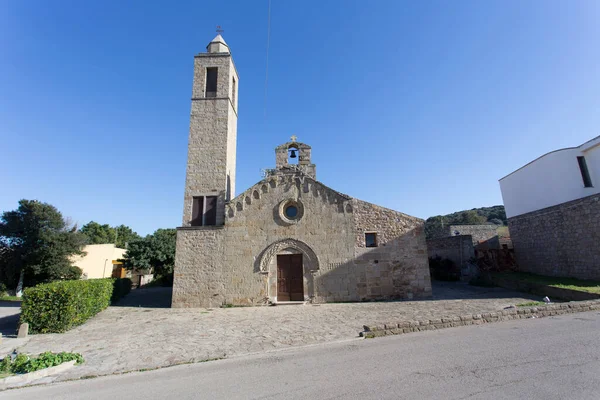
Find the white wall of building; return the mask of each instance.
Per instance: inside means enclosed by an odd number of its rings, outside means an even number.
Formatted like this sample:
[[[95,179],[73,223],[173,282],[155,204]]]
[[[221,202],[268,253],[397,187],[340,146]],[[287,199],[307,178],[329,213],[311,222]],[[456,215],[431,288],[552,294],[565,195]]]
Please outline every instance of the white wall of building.
[[[506,212],[508,218],[595,194],[600,193],[600,136],[578,147],[558,150],[544,155],[505,177],[500,180],[500,185]],[[593,187],[585,187],[577,159],[580,155],[585,157]]]

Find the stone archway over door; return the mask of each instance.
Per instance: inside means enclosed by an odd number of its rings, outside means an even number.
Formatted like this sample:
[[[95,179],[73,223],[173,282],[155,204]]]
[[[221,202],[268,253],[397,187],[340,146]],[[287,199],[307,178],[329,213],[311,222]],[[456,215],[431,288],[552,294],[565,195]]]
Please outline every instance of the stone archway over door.
[[[256,271],[268,276],[267,280],[267,292],[270,301],[275,302],[279,301],[278,297],[277,280],[277,256],[295,254],[301,256],[302,272],[302,278],[304,296],[303,301],[310,300],[315,296],[314,279],[314,274],[318,273],[319,269],[319,260],[312,248],[305,243],[294,239],[289,238],[277,241],[266,247],[256,259],[255,264]]]
[[[279,254],[276,256],[277,268],[277,301],[305,301],[304,288],[303,257],[301,253],[299,254]]]

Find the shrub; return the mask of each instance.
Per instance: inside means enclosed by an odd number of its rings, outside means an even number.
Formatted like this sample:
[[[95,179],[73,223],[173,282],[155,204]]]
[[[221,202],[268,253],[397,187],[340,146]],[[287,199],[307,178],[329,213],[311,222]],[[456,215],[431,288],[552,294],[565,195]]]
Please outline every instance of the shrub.
[[[91,279],[89,280],[67,281],[59,281],[28,288],[24,291],[21,309],[21,322],[29,323],[29,328],[32,333],[50,333],[63,332],[81,324],[104,309],[109,306],[113,290],[113,279]]]
[[[63,277],[64,280],[76,280],[80,279],[84,271],[80,268],[75,266],[71,266],[67,268]]]
[[[17,355],[13,361],[10,355],[5,356],[0,365],[0,372],[20,374],[32,372],[59,365],[65,362],[76,360],[78,365],[83,362],[83,357],[78,353],[71,353],[63,352],[59,353],[45,352],[36,357],[30,357],[22,353]]]
[[[437,257],[429,258],[429,264],[431,277],[436,280],[447,281],[456,281],[460,279],[460,270],[452,260],[435,256]]]
[[[127,278],[117,278],[119,279],[114,279],[112,296],[110,302],[115,303],[120,299],[125,296],[130,292],[132,287],[132,283],[131,279]]]

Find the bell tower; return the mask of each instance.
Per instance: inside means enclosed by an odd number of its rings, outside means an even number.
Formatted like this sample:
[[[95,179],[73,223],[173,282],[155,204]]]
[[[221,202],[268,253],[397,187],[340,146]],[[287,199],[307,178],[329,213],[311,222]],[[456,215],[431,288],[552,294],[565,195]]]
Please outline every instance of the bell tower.
[[[191,107],[183,218],[182,227],[224,225],[225,202],[234,197],[235,184],[237,124],[237,107],[239,78],[233,62],[229,47],[219,33],[208,45],[206,53],[200,53],[194,57],[194,72]]]
[[[282,171],[287,170],[294,169],[302,171],[305,174],[316,180],[316,165],[311,163],[311,147],[308,145],[297,141],[297,137],[295,135],[290,138],[291,141],[283,144],[275,148],[276,158],[276,170]],[[295,163],[291,163],[292,159],[296,161]]]

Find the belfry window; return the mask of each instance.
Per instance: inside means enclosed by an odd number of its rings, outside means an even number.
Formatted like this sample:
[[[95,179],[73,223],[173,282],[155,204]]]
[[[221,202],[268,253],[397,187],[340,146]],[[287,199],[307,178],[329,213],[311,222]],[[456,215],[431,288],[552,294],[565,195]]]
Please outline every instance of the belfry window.
[[[211,226],[216,225],[216,216],[217,200],[217,196],[197,196],[193,197],[192,214],[191,226]]]
[[[218,67],[210,67],[206,69],[206,79],[205,98],[212,98],[217,97],[217,89],[218,71]]]
[[[294,147],[290,147],[289,149],[288,147],[288,164],[290,164],[294,165],[298,164],[299,156],[299,152],[298,148]]]

